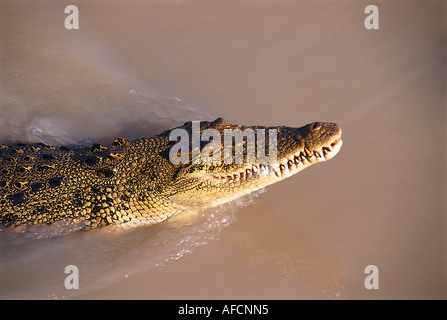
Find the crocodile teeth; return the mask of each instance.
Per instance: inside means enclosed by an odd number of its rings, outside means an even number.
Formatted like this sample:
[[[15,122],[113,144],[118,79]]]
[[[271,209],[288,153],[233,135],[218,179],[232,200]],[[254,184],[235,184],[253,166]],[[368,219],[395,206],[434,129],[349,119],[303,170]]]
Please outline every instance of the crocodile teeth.
[[[230,181],[234,181],[241,180],[247,178],[249,178],[253,176],[256,177],[260,174],[264,172],[266,169],[265,165],[258,165],[260,166],[254,165],[252,166],[237,174],[237,173],[232,175],[222,176],[215,176],[216,179],[226,179]]]
[[[313,153],[309,150],[306,148],[304,148],[305,153],[307,156],[308,157],[312,157],[313,155]]]
[[[322,148],[325,160],[328,160],[332,158],[337,154],[341,147],[343,143],[344,142],[340,139],[336,139],[338,140],[333,141],[329,147],[324,147]]]
[[[293,166],[294,165],[294,161],[290,160],[289,161],[288,159],[287,164],[289,168]]]
[[[331,159],[336,154],[341,147],[342,143],[342,139],[338,139],[333,141],[330,146],[321,147],[321,150],[310,150],[306,148],[284,161],[267,165],[264,164],[254,165],[241,171],[241,172],[225,176],[217,176],[214,178],[221,180],[225,180],[233,182],[238,181],[243,181],[252,178],[258,178],[262,176],[273,174],[280,179],[284,178],[301,170],[315,163]]]

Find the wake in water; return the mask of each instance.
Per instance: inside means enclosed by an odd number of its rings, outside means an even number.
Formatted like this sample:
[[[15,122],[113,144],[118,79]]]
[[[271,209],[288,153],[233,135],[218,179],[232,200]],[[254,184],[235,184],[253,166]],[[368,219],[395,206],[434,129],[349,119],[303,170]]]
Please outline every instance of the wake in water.
[[[9,284],[4,282],[0,285],[0,298],[69,298],[74,297],[80,292],[67,290],[63,286],[64,277],[63,270],[68,264],[77,266],[82,277],[82,293],[104,287],[114,282],[125,278],[132,274],[144,272],[156,268],[161,268],[171,261],[177,260],[192,252],[198,247],[219,239],[223,230],[237,220],[236,210],[253,203],[258,195],[265,191],[261,190],[252,194],[215,208],[200,212],[186,213],[157,225],[137,227],[126,230],[117,230],[106,227],[86,232],[71,232],[71,227],[62,225],[34,230],[30,233],[19,234],[6,231],[0,233],[0,269],[9,275]],[[24,283],[35,283],[33,287],[22,288]],[[1,285],[7,285],[8,289],[2,290]]]
[[[161,267],[173,260],[177,260],[210,241],[218,240],[222,231],[236,220],[236,211],[241,207],[251,204],[263,190],[216,208],[200,212],[186,212],[161,224],[138,227],[122,230],[105,227],[101,229],[87,232],[78,231],[84,226],[63,221],[47,226],[33,226],[28,229],[11,229],[0,231],[0,271],[9,279],[0,279],[0,298],[70,298],[78,293],[66,290],[63,285],[65,275],[63,271],[66,265],[76,265],[82,274],[82,291],[100,288],[133,274]],[[139,104],[134,105],[130,102],[125,113],[123,105],[113,105],[104,120],[96,126],[106,133],[118,128],[125,131],[124,136],[135,138],[139,136],[155,134],[179,122],[183,122],[188,114],[199,119],[205,115],[199,109],[189,106],[178,98],[160,93],[140,83],[127,97],[139,100]],[[8,134],[2,136],[9,141],[41,142],[47,144],[80,144],[87,145],[93,142],[69,129],[65,117],[33,117],[32,109],[25,109],[18,98],[9,96],[9,100],[20,105],[15,115],[10,109],[1,109],[3,128]],[[122,86],[125,79],[116,74],[112,77],[118,86]],[[127,119],[130,124],[122,125],[123,119]],[[130,125],[133,119],[139,119],[134,125]],[[177,113],[179,117],[173,117],[171,113]]]
[[[7,57],[13,68],[5,68],[3,79],[16,79],[12,82],[2,83],[0,78],[0,143],[15,142],[42,143],[52,145],[90,145],[96,142],[107,144],[116,136],[123,136],[131,140],[151,136],[190,120],[213,120],[216,116],[188,103],[172,93],[154,88],[126,72],[115,62],[110,49],[94,39],[80,38],[73,39],[69,42],[55,42],[51,30],[47,30],[49,39],[54,41],[46,43],[24,43],[17,53]],[[66,265],[77,265],[82,276],[82,290],[91,290],[102,287],[131,274],[162,267],[171,261],[179,259],[196,248],[219,238],[223,230],[236,220],[236,210],[251,203],[261,191],[220,207],[201,212],[184,213],[161,224],[137,227],[126,230],[117,230],[107,227],[87,232],[78,231],[83,227],[69,222],[62,222],[47,226],[34,226],[26,230],[0,230],[0,298],[65,298],[73,296],[76,292],[66,290],[63,285],[65,276],[63,272]],[[41,55],[34,55],[34,59],[13,63],[21,50],[28,52],[46,52]]]
[[[130,139],[152,136],[190,120],[214,120],[216,116],[203,109],[186,102],[180,97],[166,90],[153,87],[126,71],[113,55],[113,50],[95,39],[93,35],[87,35],[67,41],[53,34],[58,32],[50,28],[42,42],[28,42],[9,51],[5,58],[11,67],[4,66],[0,80],[0,143],[11,142],[40,142],[51,145],[74,144],[94,142],[110,143],[115,136],[125,136]],[[33,59],[17,59],[25,52],[33,52]]]

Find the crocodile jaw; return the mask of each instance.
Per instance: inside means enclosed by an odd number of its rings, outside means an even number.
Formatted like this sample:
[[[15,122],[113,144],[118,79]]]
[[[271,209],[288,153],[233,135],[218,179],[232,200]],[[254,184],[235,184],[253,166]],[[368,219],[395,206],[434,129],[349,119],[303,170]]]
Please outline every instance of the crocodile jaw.
[[[285,154],[282,154],[278,157],[277,162],[265,165],[259,163],[249,164],[239,167],[235,171],[212,173],[209,172],[198,178],[193,192],[186,196],[180,193],[171,197],[172,202],[187,208],[205,208],[214,207],[233,200],[266,187],[270,185],[283,180],[317,163],[324,162],[333,158],[341,149],[343,142],[341,138],[341,129],[336,125],[336,130],[329,135],[323,142],[313,143],[304,143],[302,147]]]
[[[342,146],[343,142],[340,138],[334,140],[330,145],[322,148],[318,151],[312,151],[310,156],[305,156],[306,152],[299,152],[289,157],[285,158],[274,164],[269,166],[270,171],[273,171],[270,174],[276,182],[282,180],[291,176],[307,168],[312,165],[317,163],[324,162],[333,158],[340,150]]]
[[[315,164],[327,161],[332,158],[340,151],[343,141],[339,138],[330,149],[321,150],[320,152],[312,152],[311,157],[306,157],[303,152],[298,152],[288,157],[284,158],[273,164],[267,166],[263,165],[255,164],[249,166],[238,174],[232,176],[223,176],[212,177],[212,179],[223,185],[232,185],[237,186],[238,182],[243,184],[245,175],[245,180],[252,180],[245,185],[244,189],[235,188],[235,191],[227,196],[209,201],[207,206],[217,206],[258,190],[290,177],[299,172]],[[206,204],[200,204],[203,206]]]

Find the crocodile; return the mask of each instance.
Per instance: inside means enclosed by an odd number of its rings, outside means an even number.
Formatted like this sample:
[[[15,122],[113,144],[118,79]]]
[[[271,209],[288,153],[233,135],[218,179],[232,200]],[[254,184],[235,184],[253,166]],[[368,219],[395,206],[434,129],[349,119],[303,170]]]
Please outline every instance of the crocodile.
[[[170,159],[170,149],[179,142],[169,136],[173,129],[181,129],[192,134],[193,121],[187,122],[182,126],[168,130],[156,136],[129,141],[125,138],[117,138],[108,146],[97,144],[87,146],[51,146],[40,143],[17,143],[0,145],[0,226],[4,229],[21,226],[44,225],[65,221],[79,225],[85,230],[108,225],[121,226],[159,223],[186,210],[210,208],[227,202],[287,178],[310,166],[333,158],[342,146],[341,129],[337,124],[328,122],[314,122],[298,128],[283,126],[274,127],[233,125],[219,118],[212,122],[206,121],[200,122],[200,132],[209,129],[215,129],[223,136],[225,129],[239,129],[243,132],[250,128],[257,135],[261,130],[274,129],[276,133],[276,161],[265,163],[245,157],[243,163],[205,163],[197,161],[174,163]],[[244,155],[252,147],[243,140]],[[199,147],[204,148],[202,141]]]

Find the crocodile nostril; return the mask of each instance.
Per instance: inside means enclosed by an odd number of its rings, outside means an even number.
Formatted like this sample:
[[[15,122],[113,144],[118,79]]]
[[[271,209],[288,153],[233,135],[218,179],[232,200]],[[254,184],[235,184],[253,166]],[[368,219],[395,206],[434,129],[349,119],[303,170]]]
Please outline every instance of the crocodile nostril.
[[[315,131],[319,130],[322,126],[322,123],[320,122],[315,122],[311,124],[310,123],[309,130],[311,131]]]

